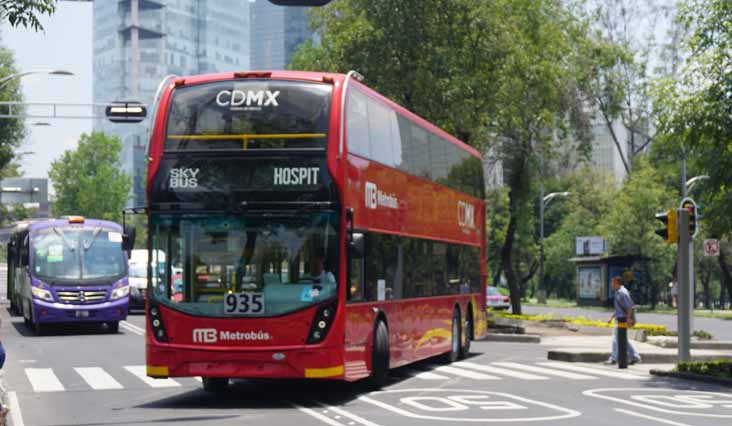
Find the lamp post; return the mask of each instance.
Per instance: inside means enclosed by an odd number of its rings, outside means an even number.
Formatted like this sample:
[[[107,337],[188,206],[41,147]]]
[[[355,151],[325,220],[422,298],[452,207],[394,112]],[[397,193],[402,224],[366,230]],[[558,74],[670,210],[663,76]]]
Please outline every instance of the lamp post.
[[[546,303],[546,291],[544,287],[544,211],[549,202],[556,197],[566,197],[570,195],[570,192],[554,192],[543,196],[540,205],[540,259],[539,282],[537,297],[539,303]]]
[[[691,178],[686,181],[686,193],[690,192],[693,187],[698,181],[706,179],[710,179],[708,175],[700,175]]]
[[[0,90],[12,80],[24,77],[24,76],[32,74],[38,74],[61,75],[67,75],[65,76],[75,75],[71,71],[60,69],[35,69],[37,70],[32,70],[11,74],[7,76],[0,78]]]

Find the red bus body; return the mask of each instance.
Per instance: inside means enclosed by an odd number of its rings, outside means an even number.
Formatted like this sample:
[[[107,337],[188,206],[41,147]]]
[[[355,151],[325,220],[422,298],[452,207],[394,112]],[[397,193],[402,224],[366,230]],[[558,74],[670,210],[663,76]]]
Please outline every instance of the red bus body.
[[[273,71],[250,73],[227,73],[181,78],[169,81],[160,93],[150,141],[148,175],[148,207],[155,196],[154,182],[166,155],[164,151],[171,99],[177,89],[199,85],[245,79],[300,81],[332,85],[325,164],[340,197],[339,204],[337,290],[334,315],[324,340],[310,345],[308,339],[319,311],[325,305],[317,304],[282,315],[226,318],[195,315],[178,310],[174,304],[160,304],[148,299],[146,345],[147,375],[157,378],[195,376],[214,378],[322,378],[354,381],[368,377],[372,371],[372,353],[374,327],[378,317],[387,323],[390,347],[389,366],[393,368],[447,352],[451,344],[451,321],[454,309],[458,309],[463,319],[470,315],[475,340],[486,333],[485,302],[485,205],[483,200],[427,179],[379,163],[349,151],[345,114],[345,97],[348,91],[357,90],[406,119],[451,143],[474,158],[481,158],[477,151],[370,89],[352,77],[340,74]],[[350,300],[348,256],[349,227],[366,233],[427,240],[439,243],[470,246],[480,252],[479,283],[472,291],[446,295],[404,297],[397,300]],[[377,299],[385,299],[383,288],[376,288]],[[352,213],[352,223],[346,213],[350,208]],[[166,337],[157,339],[160,330]]]

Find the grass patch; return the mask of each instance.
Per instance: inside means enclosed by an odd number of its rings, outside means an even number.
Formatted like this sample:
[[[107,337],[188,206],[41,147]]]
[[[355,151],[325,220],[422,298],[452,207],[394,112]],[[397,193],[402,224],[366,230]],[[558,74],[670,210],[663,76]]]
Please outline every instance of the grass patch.
[[[546,303],[543,304],[539,303],[537,298],[529,298],[528,301],[524,301],[521,305],[528,306],[548,307],[563,308],[573,308],[577,307],[576,301],[568,299],[546,299]]]
[[[700,317],[722,319],[728,320],[732,320],[732,311],[706,310],[693,310],[694,317]],[[677,311],[675,308],[663,307],[658,307],[654,310],[652,310],[646,306],[638,306],[638,312],[645,313],[663,314],[670,315],[677,315]]]
[[[732,361],[728,360],[722,360],[718,361],[691,362],[679,363],[673,370],[677,372],[683,372],[696,374],[727,379],[732,379]]]

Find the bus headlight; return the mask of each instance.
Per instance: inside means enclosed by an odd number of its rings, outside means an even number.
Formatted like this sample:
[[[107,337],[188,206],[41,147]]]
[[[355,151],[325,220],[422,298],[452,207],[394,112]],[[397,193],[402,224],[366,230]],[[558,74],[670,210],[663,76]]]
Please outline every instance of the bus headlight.
[[[308,335],[307,344],[316,344],[323,340],[327,334],[335,316],[336,308],[336,302],[325,305],[318,308]]]
[[[39,287],[31,287],[32,295],[37,298],[51,302],[55,301],[54,300],[52,295],[50,291]]]
[[[119,299],[125,297],[129,294],[130,290],[130,288],[127,284],[126,286],[120,287],[113,290],[110,297],[110,300],[114,300]]]

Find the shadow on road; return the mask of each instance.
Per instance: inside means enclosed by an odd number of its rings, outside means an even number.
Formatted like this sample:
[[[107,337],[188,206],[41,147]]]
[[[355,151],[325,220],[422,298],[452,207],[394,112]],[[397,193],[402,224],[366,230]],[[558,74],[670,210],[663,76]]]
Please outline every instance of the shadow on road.
[[[294,405],[308,408],[321,408],[322,404],[340,406],[374,390],[363,380],[351,383],[338,381],[295,379],[263,380],[233,379],[225,391],[218,393],[210,393],[200,389],[186,392],[137,406],[141,408],[162,409],[292,409]],[[441,362],[438,358],[430,358],[404,367],[391,370],[388,384],[384,388],[396,385],[414,376],[414,370],[428,371]],[[483,354],[471,353],[469,359]]]
[[[32,329],[25,325],[22,317],[14,317],[11,321],[12,325],[19,334],[25,337],[38,337],[69,336],[90,335],[107,335],[111,334],[105,324],[95,323],[76,323],[44,324],[42,334],[38,336]]]

